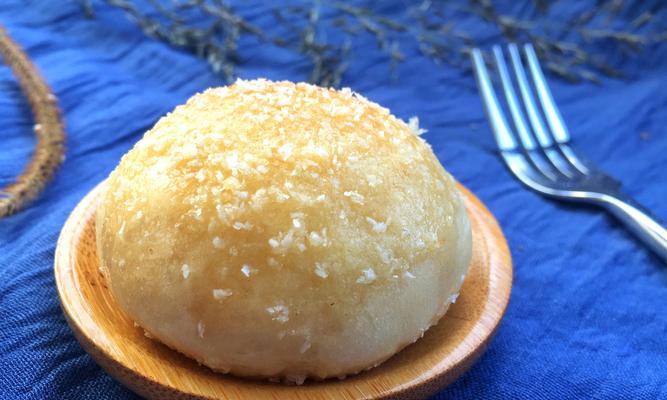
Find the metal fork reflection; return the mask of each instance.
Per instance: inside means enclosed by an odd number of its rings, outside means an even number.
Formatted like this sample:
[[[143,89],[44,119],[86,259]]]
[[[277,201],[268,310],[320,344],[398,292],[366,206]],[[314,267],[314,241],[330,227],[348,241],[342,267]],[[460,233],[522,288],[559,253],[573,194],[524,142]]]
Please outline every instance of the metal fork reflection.
[[[663,260],[667,263],[667,231],[646,211],[621,191],[621,186],[619,182],[588,163],[582,162],[569,145],[570,135],[548,87],[533,47],[529,43],[523,46],[523,53],[516,44],[510,44],[507,50],[512,68],[508,68],[503,49],[499,46],[493,46],[494,65],[499,77],[507,108],[513,125],[509,124],[498,98],[480,49],[473,49],[471,55],[479,90],[502,157],[513,174],[528,187],[544,195],[555,199],[589,203],[601,206],[612,214]]]

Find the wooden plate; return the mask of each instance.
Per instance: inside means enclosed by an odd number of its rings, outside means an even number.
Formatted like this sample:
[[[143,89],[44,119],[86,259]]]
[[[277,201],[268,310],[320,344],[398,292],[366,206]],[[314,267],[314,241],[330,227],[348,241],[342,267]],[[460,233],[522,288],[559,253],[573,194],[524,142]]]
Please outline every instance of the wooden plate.
[[[147,398],[160,399],[356,399],[423,398],[434,393],[460,376],[481,355],[497,327],[508,303],[512,278],[511,260],[505,239],[494,218],[485,207],[471,192],[459,185],[459,189],[465,197],[473,232],[473,254],[469,271],[457,301],[438,324],[430,329],[422,339],[409,346],[378,367],[343,380],[332,379],[321,382],[308,382],[302,386],[293,386],[236,378],[217,373],[146,337],[118,307],[99,271],[96,252],[94,215],[100,192],[100,184],[80,202],[65,224],[58,241],[55,257],[55,276],[62,307],[68,322],[82,346],[108,373],[135,392]]]

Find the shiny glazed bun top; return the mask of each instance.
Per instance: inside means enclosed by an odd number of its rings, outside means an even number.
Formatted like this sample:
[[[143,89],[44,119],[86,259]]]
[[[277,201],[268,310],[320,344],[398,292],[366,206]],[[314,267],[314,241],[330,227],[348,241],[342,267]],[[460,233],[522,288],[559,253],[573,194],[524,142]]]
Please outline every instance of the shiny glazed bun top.
[[[97,217],[98,252],[115,298],[126,313],[153,337],[216,370],[247,376],[280,377],[301,383],[306,376],[321,378],[346,375],[376,365],[416,339],[442,316],[459,289],[470,257],[470,232],[467,217],[453,182],[429,148],[410,127],[387,110],[348,89],[338,91],[300,83],[255,80],[207,90],[165,116],[124,157],[108,179]]]

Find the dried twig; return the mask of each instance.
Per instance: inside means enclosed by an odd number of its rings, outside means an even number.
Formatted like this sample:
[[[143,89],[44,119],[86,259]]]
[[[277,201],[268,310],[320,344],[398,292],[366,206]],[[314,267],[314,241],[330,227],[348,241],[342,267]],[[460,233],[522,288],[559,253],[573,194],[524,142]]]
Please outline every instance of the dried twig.
[[[23,92],[28,100],[35,120],[34,131],[37,137],[37,144],[32,159],[20,176],[16,177],[15,182],[5,187],[0,190],[0,218],[12,214],[20,209],[37,196],[51,179],[57,169],[64,159],[64,147],[65,135],[57,104],[55,97],[25,53],[9,36],[4,28],[0,27],[0,53],[15,75]]]
[[[438,63],[465,69],[468,64],[467,55],[471,47],[478,46],[474,36],[456,25],[452,13],[465,13],[494,26],[507,41],[529,41],[534,43],[549,70],[566,79],[598,81],[600,75],[618,77],[621,73],[607,62],[608,54],[595,52],[599,41],[611,42],[623,54],[640,51],[649,44],[667,40],[664,26],[660,27],[655,17],[667,3],[654,6],[647,10],[634,12],[633,6],[624,0],[597,0],[596,5],[568,19],[557,15],[549,15],[554,2],[532,0],[533,13],[530,17],[501,14],[490,0],[470,0],[466,3],[424,0],[408,8],[404,16],[390,17],[382,15],[371,8],[340,1],[307,0],[287,7],[276,6],[270,10],[277,24],[287,28],[287,37],[271,34],[252,24],[223,0],[185,0],[171,4],[154,0],[147,0],[141,9],[130,0],[100,0],[111,6],[122,9],[148,35],[206,59],[214,71],[222,73],[228,80],[233,79],[235,66],[239,63],[238,42],[243,35],[251,35],[266,43],[290,49],[308,60],[311,65],[310,80],[323,85],[338,85],[349,62],[348,53],[358,35],[369,35],[374,38],[379,49],[386,54],[392,69],[407,57],[402,47],[407,38],[414,39],[418,52]],[[324,33],[333,29],[338,32],[336,41],[326,40]],[[92,14],[91,0],[80,0],[87,14]],[[625,28],[620,31],[613,22],[623,20]]]

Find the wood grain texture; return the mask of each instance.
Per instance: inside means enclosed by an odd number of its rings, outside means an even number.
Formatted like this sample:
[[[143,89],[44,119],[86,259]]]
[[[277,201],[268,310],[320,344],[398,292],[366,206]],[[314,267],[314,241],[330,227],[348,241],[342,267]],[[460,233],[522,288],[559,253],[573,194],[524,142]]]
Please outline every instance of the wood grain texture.
[[[68,322],[82,346],[107,372],[136,393],[152,399],[418,399],[427,397],[453,381],[469,368],[482,353],[496,330],[508,303],[512,279],[511,259],[504,237],[492,215],[472,193],[459,184],[471,221],[473,236],[473,254],[469,271],[457,301],[438,324],[427,331],[424,337],[374,369],[341,380],[309,381],[304,386],[294,386],[237,378],[217,373],[146,337],[119,308],[112,296],[98,267],[95,240],[94,215],[100,192],[100,185],[88,194],[73,211],[61,232],[55,255],[55,276],[62,307]]]

